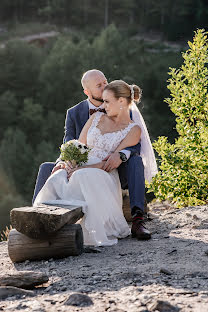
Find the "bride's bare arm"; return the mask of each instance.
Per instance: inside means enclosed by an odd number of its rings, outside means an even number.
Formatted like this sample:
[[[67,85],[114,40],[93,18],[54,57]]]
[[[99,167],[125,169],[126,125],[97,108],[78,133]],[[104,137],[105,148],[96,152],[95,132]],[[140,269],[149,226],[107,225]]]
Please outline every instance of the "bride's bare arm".
[[[94,118],[95,118],[95,114],[93,114],[88,120],[84,126],[80,134],[78,141],[84,144],[87,144],[87,134],[90,127]]]
[[[141,130],[139,126],[135,125],[129,132],[116,149],[115,152],[118,152],[128,147],[134,146],[138,144],[140,140],[141,136]]]

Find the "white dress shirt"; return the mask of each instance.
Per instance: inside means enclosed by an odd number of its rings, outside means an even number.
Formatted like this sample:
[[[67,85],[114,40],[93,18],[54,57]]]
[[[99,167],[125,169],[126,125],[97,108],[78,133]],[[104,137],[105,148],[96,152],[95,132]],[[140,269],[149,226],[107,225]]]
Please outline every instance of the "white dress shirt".
[[[92,104],[88,98],[87,100],[89,108],[89,110],[92,109],[104,109],[104,104],[103,104],[98,107]]]

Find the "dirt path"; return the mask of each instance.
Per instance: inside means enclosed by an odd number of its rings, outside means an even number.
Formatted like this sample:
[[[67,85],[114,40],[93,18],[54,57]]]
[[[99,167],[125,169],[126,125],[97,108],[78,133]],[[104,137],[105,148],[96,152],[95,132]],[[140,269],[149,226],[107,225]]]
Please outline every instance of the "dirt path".
[[[10,39],[11,40],[21,40],[27,42],[29,42],[37,40],[45,39],[58,36],[60,33],[55,31],[51,31],[49,32],[39,33],[37,34],[29,35],[22,37],[18,37]],[[5,47],[7,43],[8,42],[4,42],[0,44],[0,48],[5,48]]]
[[[187,48],[187,45],[182,44],[180,43],[167,41],[162,39],[160,36],[152,36],[149,34],[144,34],[142,35],[137,35],[132,38],[133,39],[140,40],[138,41],[143,40],[147,43],[159,43],[163,45],[163,49],[162,47],[163,52],[167,52],[171,51],[178,52]],[[19,37],[12,38],[9,40],[21,40],[27,42],[31,42],[37,40],[45,39],[58,36],[61,32],[54,31],[50,31],[48,32],[44,32],[36,34]],[[155,53],[161,53],[161,47],[160,49],[156,48],[149,48],[148,51]],[[7,41],[0,43],[0,48],[5,48]]]
[[[142,40],[147,43],[152,44],[159,44],[159,43],[163,45],[163,47],[162,49],[168,52],[169,51],[179,52],[185,49],[187,49],[188,45],[184,42],[185,43],[174,42],[168,41],[161,38],[162,37],[158,35],[156,36],[152,36],[149,34],[144,34],[142,35],[137,35],[134,37],[133,38],[137,40]],[[161,49],[161,47],[158,49],[159,48],[149,49],[153,51],[154,50],[159,52]]]
[[[0,311],[43,311],[71,311],[122,312],[126,311],[136,312],[161,311],[165,312],[182,311],[208,312],[208,206],[186,208],[178,210],[163,204],[153,204],[150,212],[155,215],[154,219],[146,224],[153,232],[151,241],[138,241],[129,237],[120,241],[116,246],[96,249],[97,253],[84,253],[78,257],[73,257],[57,260],[26,262],[14,265],[10,260],[7,254],[7,243],[0,243],[0,258],[1,270],[5,272],[18,270],[30,270],[46,272],[50,278],[48,283],[34,290],[35,296],[18,299],[14,297],[8,298],[0,302]],[[65,305],[65,301],[74,293],[81,293],[90,297],[93,304],[87,307]],[[85,299],[78,297],[78,305]],[[169,306],[165,305],[164,301],[169,302]]]

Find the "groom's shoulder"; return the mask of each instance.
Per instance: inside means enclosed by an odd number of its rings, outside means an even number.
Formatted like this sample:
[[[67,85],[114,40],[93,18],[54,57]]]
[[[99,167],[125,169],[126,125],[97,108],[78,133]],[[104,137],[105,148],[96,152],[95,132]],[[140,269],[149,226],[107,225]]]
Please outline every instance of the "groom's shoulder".
[[[75,113],[81,109],[88,104],[87,101],[88,100],[84,100],[80,102],[74,106],[68,109],[67,112],[74,113]]]

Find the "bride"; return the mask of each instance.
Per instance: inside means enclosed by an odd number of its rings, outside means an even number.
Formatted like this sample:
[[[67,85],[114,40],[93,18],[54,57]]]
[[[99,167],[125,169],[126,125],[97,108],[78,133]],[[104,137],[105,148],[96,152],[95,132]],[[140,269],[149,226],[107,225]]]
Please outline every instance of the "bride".
[[[118,238],[124,238],[130,234],[130,229],[123,215],[122,208],[122,195],[120,182],[117,169],[112,170],[109,167],[107,173],[104,169],[105,161],[102,161],[111,153],[118,152],[128,147],[136,145],[140,140],[141,134],[141,130],[139,126],[130,119],[129,109],[134,100],[138,101],[140,99],[141,91],[139,87],[135,85],[133,87],[121,80],[117,80],[108,84],[105,88],[103,94],[104,106],[107,113],[97,112],[92,115],[86,123],[79,137],[79,141],[85,144],[91,149],[89,153],[88,161],[86,165],[73,169],[60,169],[50,176],[36,198],[34,207],[41,203],[78,205],[82,206],[84,216],[80,222],[83,232],[85,245],[104,246],[109,246],[117,243]]]

